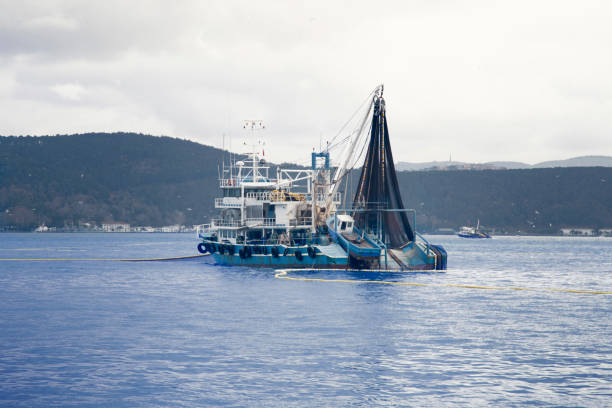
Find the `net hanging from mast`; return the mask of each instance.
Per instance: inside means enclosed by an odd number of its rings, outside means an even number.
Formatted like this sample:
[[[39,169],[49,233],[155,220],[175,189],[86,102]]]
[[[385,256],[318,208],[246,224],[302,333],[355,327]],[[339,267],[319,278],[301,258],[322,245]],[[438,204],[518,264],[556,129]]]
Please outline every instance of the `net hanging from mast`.
[[[368,149],[362,169],[354,199],[353,207],[362,211],[355,212],[354,217],[356,223],[361,229],[371,233],[377,233],[391,248],[398,248],[414,240],[414,233],[405,211],[379,211],[383,210],[404,210],[391,149],[384,101],[381,89],[375,96]]]

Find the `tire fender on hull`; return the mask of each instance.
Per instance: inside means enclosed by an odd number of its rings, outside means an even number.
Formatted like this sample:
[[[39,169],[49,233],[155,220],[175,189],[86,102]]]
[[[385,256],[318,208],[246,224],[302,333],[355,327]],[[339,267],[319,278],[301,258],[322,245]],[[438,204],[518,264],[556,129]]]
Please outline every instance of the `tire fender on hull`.
[[[311,258],[315,258],[316,254],[316,251],[314,247],[309,246],[307,249],[308,254]]]

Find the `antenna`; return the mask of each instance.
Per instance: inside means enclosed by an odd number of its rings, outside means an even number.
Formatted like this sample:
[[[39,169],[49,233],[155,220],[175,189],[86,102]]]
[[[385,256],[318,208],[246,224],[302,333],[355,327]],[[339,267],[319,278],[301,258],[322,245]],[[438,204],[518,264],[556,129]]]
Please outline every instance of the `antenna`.
[[[251,147],[253,149],[248,154],[250,157],[252,165],[252,173],[253,181],[257,181],[260,176],[258,168],[259,160],[258,154],[260,153],[256,145],[260,145],[262,149],[261,153],[263,157],[265,155],[265,151],[263,147],[266,143],[261,140],[255,140],[254,135],[256,131],[264,130],[265,126],[262,120],[251,120],[244,120],[243,125],[243,129],[250,130],[251,134],[251,143],[244,142],[243,144]]]
[[[255,120],[249,119],[251,120],[244,120],[243,129],[250,130],[251,136],[251,143],[244,142],[243,144],[251,146],[253,150],[252,153],[255,154],[256,145],[258,144],[264,147],[265,143],[263,140],[255,140],[255,131],[263,130],[266,128],[262,120]],[[262,153],[266,153],[263,151],[262,149]]]
[[[249,129],[251,130],[251,134],[253,135],[255,130],[261,130],[265,129],[265,125],[264,125],[262,120],[245,120],[243,125],[243,129]]]
[[[226,155],[225,146],[225,133],[222,133],[222,147],[223,169],[225,172],[225,159]],[[230,157],[230,163],[231,161],[231,155]]]

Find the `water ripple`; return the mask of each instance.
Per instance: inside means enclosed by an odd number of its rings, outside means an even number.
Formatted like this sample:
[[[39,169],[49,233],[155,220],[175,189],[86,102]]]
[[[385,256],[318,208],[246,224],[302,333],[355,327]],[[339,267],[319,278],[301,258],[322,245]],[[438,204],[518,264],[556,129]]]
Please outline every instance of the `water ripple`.
[[[11,406],[372,406],[606,406],[612,399],[611,296],[601,296],[543,292],[485,291],[446,287],[412,287],[275,280],[273,271],[219,267],[204,259],[160,263],[16,263],[0,264],[0,405]],[[445,274],[397,274],[386,278],[422,283],[575,288],[591,290],[612,289],[611,240],[508,237],[482,243],[450,237],[436,237],[448,249],[451,269]],[[84,256],[159,257],[194,254],[192,235],[172,234],[1,234],[2,257],[23,257],[23,248],[37,248],[44,257],[63,249]],[[337,272],[336,277],[361,279],[363,275]]]

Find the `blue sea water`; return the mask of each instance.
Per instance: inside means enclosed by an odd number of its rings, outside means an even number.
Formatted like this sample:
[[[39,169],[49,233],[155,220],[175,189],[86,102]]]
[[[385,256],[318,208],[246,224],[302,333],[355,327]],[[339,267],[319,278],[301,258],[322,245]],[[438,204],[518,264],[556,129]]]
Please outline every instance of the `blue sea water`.
[[[379,274],[346,272],[298,272],[289,276],[346,280],[378,280],[427,284],[419,287],[368,283],[277,280],[271,270],[214,266],[210,258],[175,261],[135,262],[91,261],[0,261],[0,405],[35,407],[68,406],[90,407],[195,406],[612,406],[612,295],[545,291],[550,288],[612,291],[612,238],[495,237],[490,240],[468,240],[441,235],[432,240],[445,246],[449,253],[449,270],[444,273]],[[192,234],[0,234],[0,259],[155,258],[195,254],[195,240]],[[453,284],[495,287],[528,287],[538,290],[484,289],[448,286]]]

